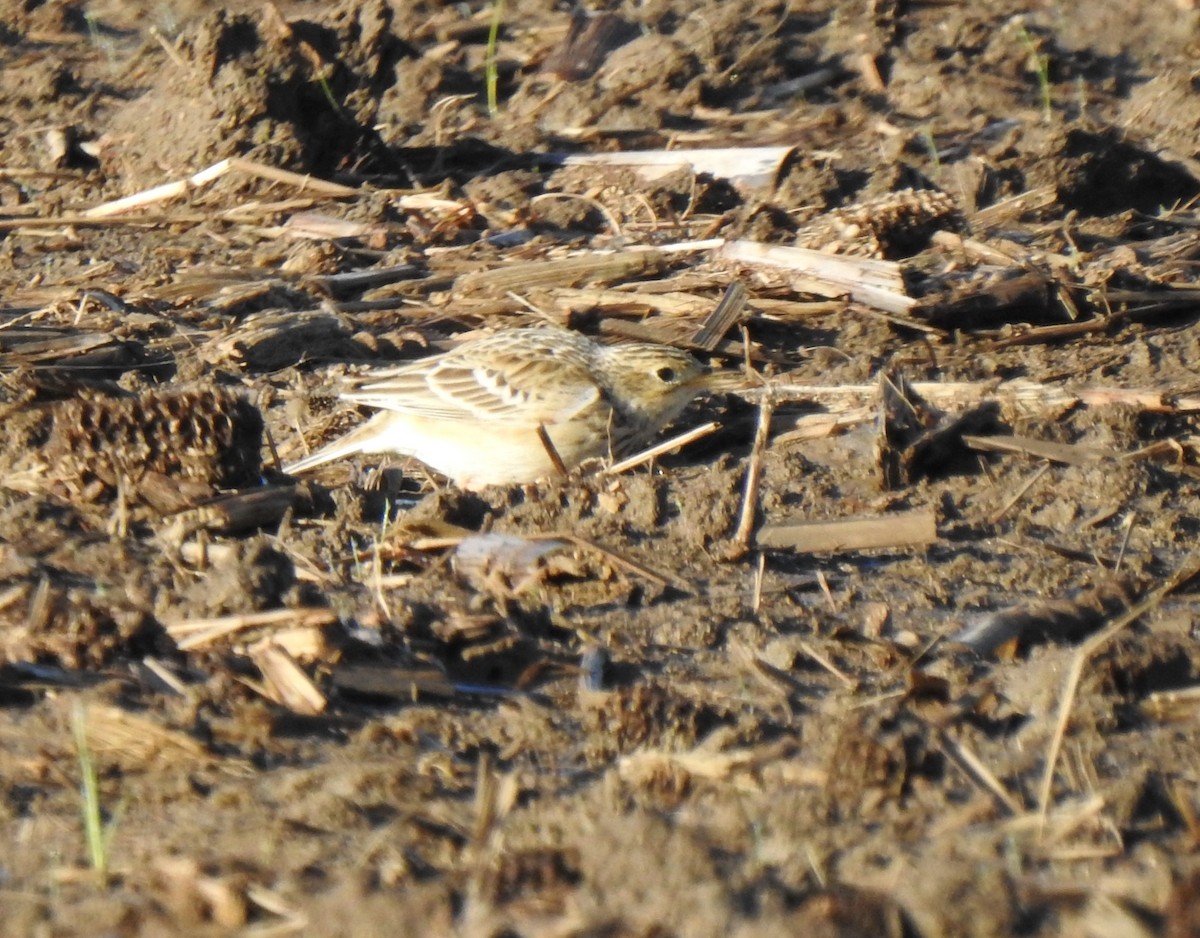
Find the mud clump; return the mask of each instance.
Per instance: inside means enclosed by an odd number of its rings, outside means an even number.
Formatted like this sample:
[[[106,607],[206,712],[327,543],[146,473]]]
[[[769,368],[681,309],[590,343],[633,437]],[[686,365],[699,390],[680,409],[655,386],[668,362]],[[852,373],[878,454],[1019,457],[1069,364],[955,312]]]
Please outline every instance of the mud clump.
[[[1056,187],[1060,205],[1088,216],[1104,216],[1130,210],[1153,214],[1162,208],[1190,200],[1200,191],[1196,179],[1184,168],[1164,160],[1141,143],[1112,128],[1096,129],[1076,125],[1053,134],[1044,142],[1046,160],[1038,165],[1030,180],[1035,184],[1048,182]]]
[[[218,9],[190,31],[178,50],[183,66],[160,72],[147,92],[114,113],[107,126],[106,170],[133,179],[155,178],[196,170],[226,157],[241,156],[300,172],[324,176],[341,167],[380,157],[373,129],[382,95],[395,80],[395,65],[412,51],[392,31],[392,9],[382,0],[337,5],[318,22],[302,20],[287,23],[268,7],[261,15]]]

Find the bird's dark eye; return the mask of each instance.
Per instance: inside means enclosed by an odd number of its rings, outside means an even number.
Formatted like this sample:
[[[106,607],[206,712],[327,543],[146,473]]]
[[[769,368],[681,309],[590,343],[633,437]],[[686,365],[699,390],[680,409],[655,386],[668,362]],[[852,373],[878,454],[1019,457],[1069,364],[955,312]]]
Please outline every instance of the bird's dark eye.
[[[662,366],[656,372],[656,376],[665,383],[673,382],[677,376],[675,369],[668,366]]]

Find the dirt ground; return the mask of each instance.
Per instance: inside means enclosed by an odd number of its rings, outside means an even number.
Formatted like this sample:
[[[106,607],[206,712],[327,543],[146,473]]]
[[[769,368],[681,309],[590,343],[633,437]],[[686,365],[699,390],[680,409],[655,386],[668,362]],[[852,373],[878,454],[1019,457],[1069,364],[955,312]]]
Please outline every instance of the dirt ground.
[[[1188,0],[1122,3],[649,0],[586,16],[552,0],[446,4],[408,0],[252,5],[0,0],[0,461],[0,934],[37,936],[170,935],[761,936],[1200,935],[1200,662],[1195,543],[1200,527],[1200,289],[1199,13]],[[402,460],[356,459],[292,481],[276,468],[363,419],[335,398],[346,372],[427,355],[468,330],[550,321],[611,341],[651,337],[762,377],[689,408],[676,430],[716,420],[720,429],[647,465],[468,494]],[[638,252],[713,239],[814,248],[858,266],[843,286],[698,246]],[[778,147],[724,164],[679,163],[657,174],[626,165],[569,163],[567,155]],[[734,281],[746,286],[746,308],[706,343],[698,330]],[[216,167],[178,190],[95,210]],[[885,300],[864,284],[889,277]]]

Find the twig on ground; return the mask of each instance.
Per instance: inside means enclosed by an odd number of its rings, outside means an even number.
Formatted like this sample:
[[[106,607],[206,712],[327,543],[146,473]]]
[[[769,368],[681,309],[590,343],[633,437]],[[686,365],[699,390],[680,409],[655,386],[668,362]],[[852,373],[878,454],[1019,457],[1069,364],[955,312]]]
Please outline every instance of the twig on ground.
[[[668,453],[716,431],[721,426],[718,422],[710,421],[661,442],[627,458],[615,463],[603,470],[603,475],[617,475],[644,464],[663,454]]]
[[[694,347],[709,351],[713,351],[728,331],[739,319],[746,304],[746,289],[739,280],[730,284],[722,298],[692,337],[691,343]]]
[[[756,533],[755,546],[768,549],[785,549],[801,553],[837,552],[924,546],[937,542],[936,515],[933,509],[926,508],[909,511],[887,513],[879,516],[780,524],[765,525]]]
[[[126,197],[97,205],[83,213],[84,218],[97,219],[120,214],[181,196],[193,189],[205,186],[232,172],[237,172],[269,181],[284,184],[329,197],[347,197],[359,194],[357,189],[303,175],[241,158],[234,157],[222,160],[182,180],[164,184]]]
[[[751,541],[758,508],[758,493],[761,480],[763,459],[769,439],[771,418],[774,410],[774,399],[769,393],[761,397],[756,431],[747,465],[739,521],[733,537],[733,546],[736,551],[743,551],[747,549]]]

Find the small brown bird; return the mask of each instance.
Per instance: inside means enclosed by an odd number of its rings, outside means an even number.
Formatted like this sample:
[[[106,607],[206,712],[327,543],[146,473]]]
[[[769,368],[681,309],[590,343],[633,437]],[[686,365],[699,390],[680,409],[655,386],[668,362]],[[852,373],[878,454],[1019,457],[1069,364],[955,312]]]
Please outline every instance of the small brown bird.
[[[330,445],[284,468],[287,473],[298,474],[333,460],[357,454],[395,454],[414,457],[467,489],[489,485],[531,482],[556,471],[555,455],[568,470],[589,458],[626,454],[648,441],[702,391],[716,386],[715,375],[686,351],[654,344],[603,345],[573,331],[548,328],[505,329],[467,342],[447,352],[366,376],[357,387],[340,395],[349,402],[382,409],[379,414]]]

